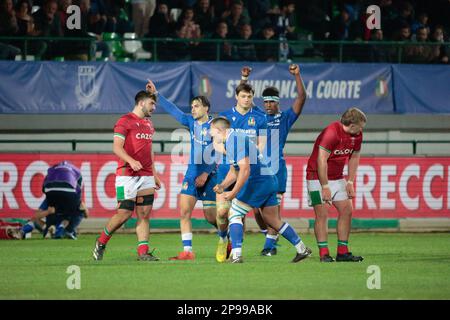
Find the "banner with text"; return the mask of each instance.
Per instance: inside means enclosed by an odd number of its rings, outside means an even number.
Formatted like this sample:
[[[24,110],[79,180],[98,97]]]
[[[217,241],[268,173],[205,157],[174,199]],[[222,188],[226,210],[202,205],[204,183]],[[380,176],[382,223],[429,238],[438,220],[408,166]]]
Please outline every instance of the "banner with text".
[[[307,98],[303,112],[309,114],[342,114],[348,107],[357,106],[367,113],[394,113],[392,87],[391,66],[386,64],[346,64],[324,63],[312,64],[300,64],[301,73],[307,94]],[[205,95],[210,98],[213,112],[218,112],[226,110],[234,106],[236,102],[235,95],[235,89],[240,83],[242,63],[231,63],[223,64],[199,62],[192,62],[192,95]],[[279,89],[282,109],[291,107],[297,95],[296,82],[294,76],[289,73],[289,64],[275,63],[271,64],[265,63],[247,63],[252,69],[248,82],[252,85],[255,91],[255,104],[263,107],[262,92],[267,86],[274,86]]]
[[[355,183],[356,197],[353,201],[355,210],[353,216],[357,218],[432,218],[440,217],[450,218],[450,159],[437,157],[420,158],[396,157],[363,157],[361,161]],[[111,217],[115,212],[116,204],[114,183],[117,158],[111,154],[59,154],[37,153],[30,154],[2,153],[0,157],[0,218],[30,218],[44,199],[42,192],[42,183],[48,167],[62,160],[68,160],[81,169],[84,181],[83,198],[93,217]],[[156,159],[156,167],[163,185],[156,195],[152,218],[179,218],[178,196],[186,168],[180,159],[171,158],[171,155],[159,155]],[[307,157],[297,156],[287,156],[288,175],[287,190],[282,201],[282,216],[288,218],[314,218],[314,212],[308,205],[305,176]],[[199,202],[193,216],[198,218],[202,217],[201,203]],[[330,216],[336,218],[336,211],[332,210]]]

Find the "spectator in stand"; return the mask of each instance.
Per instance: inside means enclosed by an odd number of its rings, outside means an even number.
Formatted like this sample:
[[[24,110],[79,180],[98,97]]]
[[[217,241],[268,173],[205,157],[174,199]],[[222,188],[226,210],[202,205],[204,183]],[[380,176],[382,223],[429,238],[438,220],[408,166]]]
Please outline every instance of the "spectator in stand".
[[[428,29],[428,33],[430,33],[430,29],[428,23],[429,17],[427,13],[423,12],[418,15],[418,19],[412,23],[411,28],[411,32],[414,34],[416,34],[417,30],[422,27],[424,27]]]
[[[291,0],[283,0],[282,3],[279,15],[275,15],[275,23],[273,24],[277,26],[277,35],[284,34],[288,40],[298,40],[298,35],[295,31],[295,24],[296,26],[295,17],[295,1]]]
[[[252,23],[252,29],[255,34],[259,34],[266,25],[271,22],[270,15],[279,13],[279,8],[277,7],[276,9],[272,8],[272,0],[248,0],[247,5],[249,13]]]
[[[26,36],[31,37],[39,35],[35,28],[34,20],[31,14],[31,6],[29,0],[21,0],[17,2],[16,9],[16,16],[18,28],[17,36]],[[47,48],[46,42],[39,40],[36,40],[28,42],[27,46],[27,54],[31,54],[35,56],[36,60],[40,60],[41,56],[43,56]],[[21,40],[16,45],[23,51],[24,49],[24,44]]]
[[[408,43],[411,43],[411,33],[410,26],[406,23],[404,23],[399,29],[394,32],[393,37],[393,41],[405,42],[405,45],[397,46],[392,49],[391,54],[394,58],[395,56],[395,61],[397,61],[398,53],[399,55],[398,51],[401,50],[401,58],[402,62],[405,62],[412,53],[413,49],[413,47]]]
[[[233,60],[238,61],[257,61],[256,51],[255,44],[250,42],[244,42],[234,43],[232,51],[232,56]],[[240,40],[250,40],[252,35],[252,30],[251,25],[247,23],[248,24],[243,24],[240,28]]]
[[[379,62],[383,63],[390,62],[390,55],[389,48],[385,45],[380,45],[375,43],[383,41],[383,30],[381,29],[374,29],[372,30],[371,31],[371,38],[370,40],[371,44],[368,50],[368,61],[371,62]]]
[[[14,5],[12,0],[1,0],[0,7],[0,36],[15,36],[18,31],[18,26],[16,17],[16,13],[14,10]]]
[[[435,53],[435,59],[431,62],[435,63],[448,64],[449,62],[449,55],[450,55],[449,51],[450,51],[448,46],[441,45],[432,46]],[[445,35],[443,26],[439,25],[434,28],[431,39],[431,41],[435,43],[441,43],[446,42],[445,37]]]
[[[393,20],[389,23],[388,27],[392,30],[398,30],[405,25],[407,25],[411,27],[413,20],[413,7],[410,2],[405,1],[400,3],[398,11],[398,16]]]
[[[214,31],[215,20],[214,9],[210,4],[210,0],[199,0],[195,8],[195,21],[200,27],[202,31],[204,36],[207,37],[211,36]]]
[[[250,18],[244,15],[243,10],[244,12],[244,6],[242,1],[238,0],[233,2],[229,15],[225,18],[228,25],[228,33],[230,38],[240,38],[240,27],[246,24],[250,24]]]
[[[232,60],[231,52],[232,48],[231,44],[227,41],[228,37],[227,38],[228,32],[228,24],[224,21],[219,21],[216,25],[215,31],[210,38],[212,39],[223,40],[219,43],[203,43],[204,60],[217,61],[217,46],[219,46],[219,61],[228,61]]]
[[[134,25],[134,31],[138,37],[142,37],[149,32],[149,22],[155,11],[156,5],[156,0],[132,0],[132,18]]]
[[[166,2],[160,1],[157,6],[157,9],[153,16],[150,18],[149,25],[149,31],[146,37],[153,38],[161,38],[168,37],[171,31],[171,28],[169,14],[169,8]]]
[[[279,53],[279,47],[277,43],[267,43],[265,44],[256,44],[256,49],[258,61],[269,62],[277,62]],[[272,24],[268,23],[263,28],[258,35],[256,39],[263,40],[278,40],[275,33],[275,29]]]
[[[191,58],[191,51],[192,47],[189,41],[180,42],[169,42],[164,46],[160,46],[158,54],[159,54],[160,60],[167,61],[189,61]],[[181,20],[176,24],[176,28],[172,38],[179,39],[190,39],[189,35],[191,31],[189,30],[189,26],[184,24]]]
[[[420,27],[417,31],[416,36],[416,40],[415,42],[417,45],[412,46],[411,50],[408,53],[407,58],[407,62],[414,63],[430,63],[436,59],[440,53],[435,51],[433,47],[429,44],[427,44],[428,40],[428,27]]]
[[[107,18],[104,6],[102,0],[90,0],[89,7],[89,11],[88,30],[94,34],[101,35],[105,30],[107,22]]]
[[[63,31],[63,35],[66,28],[66,24],[69,14],[67,13],[67,9],[71,4],[72,6],[72,0],[59,0],[58,3],[58,10],[57,14],[59,15],[60,22],[61,24],[61,28]]]
[[[58,8],[57,0],[46,0],[43,6],[37,11],[32,15],[35,23],[36,35],[44,37],[63,37],[63,32],[61,26],[60,18],[57,12]],[[64,49],[65,42],[59,42],[54,40],[50,40],[46,41],[47,47],[46,54],[46,58],[52,58],[56,56],[64,55]]]

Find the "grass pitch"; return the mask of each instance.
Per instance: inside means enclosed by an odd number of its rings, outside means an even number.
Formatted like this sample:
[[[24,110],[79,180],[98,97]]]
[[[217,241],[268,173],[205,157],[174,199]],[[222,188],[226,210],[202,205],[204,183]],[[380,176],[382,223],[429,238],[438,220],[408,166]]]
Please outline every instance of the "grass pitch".
[[[450,299],[450,234],[410,234],[356,233],[350,237],[350,248],[354,253],[366,257],[362,263],[319,263],[318,252],[313,235],[304,235],[303,241],[313,249],[313,256],[297,264],[290,263],[296,252],[285,239],[281,239],[278,255],[271,257],[258,256],[264,240],[261,234],[246,234],[244,244],[244,264],[219,264],[214,260],[217,236],[210,234],[194,234],[194,248],[198,258],[194,261],[168,261],[168,257],[175,255],[182,248],[179,234],[151,234],[150,246],[158,248],[154,253],[162,259],[158,262],[146,262],[136,261],[136,239],[134,235],[116,234],[109,243],[103,261],[93,261],[91,255],[96,235],[81,235],[78,240],[42,240],[36,235],[31,239],[20,241],[0,241],[0,299],[222,299]],[[72,265],[80,266],[81,276],[81,289],[69,290],[66,285],[69,275],[66,269]],[[366,272],[371,265],[378,265],[381,271],[381,288],[369,290],[366,285],[371,274]],[[336,245],[336,235],[329,235],[330,251],[335,255]]]

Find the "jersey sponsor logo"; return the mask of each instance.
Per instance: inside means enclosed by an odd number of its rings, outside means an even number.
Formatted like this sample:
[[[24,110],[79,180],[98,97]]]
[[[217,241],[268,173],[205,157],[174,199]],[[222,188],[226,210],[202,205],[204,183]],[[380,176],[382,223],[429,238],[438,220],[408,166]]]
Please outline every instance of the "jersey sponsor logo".
[[[353,149],[346,149],[342,150],[336,150],[332,153],[335,155],[347,155],[352,153],[353,151]]]
[[[152,138],[152,134],[146,133],[137,133],[136,135],[136,139],[140,139],[151,140]]]

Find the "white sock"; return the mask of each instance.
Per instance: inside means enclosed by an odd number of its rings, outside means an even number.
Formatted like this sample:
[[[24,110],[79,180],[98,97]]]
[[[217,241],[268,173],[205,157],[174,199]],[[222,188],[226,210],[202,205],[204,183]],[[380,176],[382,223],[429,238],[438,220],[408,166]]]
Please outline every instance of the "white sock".
[[[235,259],[242,256],[242,248],[233,248],[231,254],[233,259]]]
[[[301,241],[296,245],[295,246],[295,247],[298,253],[305,253],[306,249],[306,248],[305,244]]]

